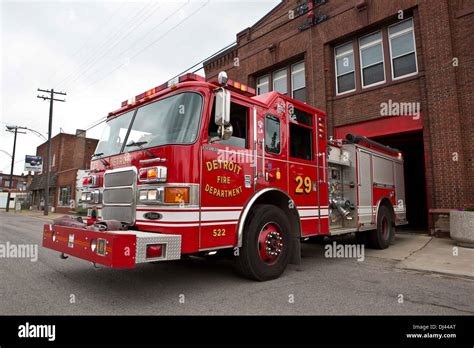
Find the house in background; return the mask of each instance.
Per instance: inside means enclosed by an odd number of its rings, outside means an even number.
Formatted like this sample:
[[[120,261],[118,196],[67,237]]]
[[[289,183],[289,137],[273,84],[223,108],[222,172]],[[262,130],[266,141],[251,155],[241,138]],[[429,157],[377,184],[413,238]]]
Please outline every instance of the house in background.
[[[23,174],[19,175],[13,175],[13,180],[10,198],[10,202],[9,209],[15,209],[16,203],[21,203],[22,208],[26,208],[26,206],[30,200],[30,196],[28,191],[33,177],[29,174]],[[8,192],[10,185],[10,175],[5,173],[0,173],[0,209],[4,209],[6,208]]]
[[[76,134],[59,133],[51,139],[50,189],[49,196],[49,206],[54,208],[54,212],[67,213],[75,207],[77,195],[77,181],[78,171],[89,169],[91,157],[94,153],[98,140],[91,138],[87,138],[85,132],[77,129]],[[45,172],[46,168],[44,164],[42,173],[35,175],[30,186],[32,193],[32,205],[33,209],[41,209],[44,205],[44,189],[46,181]],[[47,142],[46,142],[37,147],[36,155],[46,159],[47,157]]]

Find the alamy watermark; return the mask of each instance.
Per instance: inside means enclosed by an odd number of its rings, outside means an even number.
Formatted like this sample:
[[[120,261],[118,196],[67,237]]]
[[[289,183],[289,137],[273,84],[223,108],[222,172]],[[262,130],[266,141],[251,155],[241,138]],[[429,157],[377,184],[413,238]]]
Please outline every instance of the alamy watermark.
[[[18,327],[18,338],[46,338],[50,341],[55,341],[56,333],[56,329],[55,325],[37,325],[26,322],[26,323]]]
[[[339,244],[335,242],[331,244],[325,244],[325,258],[353,258],[357,259],[357,261],[361,262],[365,260],[365,252],[364,245],[360,244]]]
[[[36,262],[38,259],[38,245],[32,244],[13,244],[9,242],[4,243],[0,243],[0,258],[23,258],[30,259],[31,262]]]
[[[421,108],[419,102],[396,102],[389,99],[388,102],[382,102],[380,105],[380,116],[406,116],[413,117],[414,120],[419,120],[421,113]]]

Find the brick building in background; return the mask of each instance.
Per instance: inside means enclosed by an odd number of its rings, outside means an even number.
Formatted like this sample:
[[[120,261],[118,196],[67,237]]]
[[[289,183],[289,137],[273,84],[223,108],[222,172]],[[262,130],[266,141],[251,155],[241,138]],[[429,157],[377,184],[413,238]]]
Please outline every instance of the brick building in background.
[[[474,191],[474,116],[474,48],[472,44],[474,35],[474,2],[466,0],[312,0],[287,0],[282,2],[254,25],[237,34],[236,45],[204,63],[207,79],[215,78],[219,71],[225,70],[231,78],[254,87],[259,94],[275,89],[327,112],[329,134],[339,138],[350,132],[366,136],[401,150],[405,158],[406,200],[408,219],[413,227],[427,228],[430,211],[461,208],[473,203]]]
[[[89,169],[91,157],[94,153],[98,140],[90,138],[86,138],[84,131],[78,130],[75,134],[59,133],[51,139],[51,165],[49,201],[50,207],[54,207],[56,212],[66,213],[72,210],[70,206],[72,200],[76,201],[76,195],[77,191],[76,182],[77,175],[79,170]],[[33,209],[41,209],[43,204],[43,197],[46,178],[44,174],[46,169],[43,165],[43,172],[39,175],[34,176],[30,188],[33,194]],[[37,147],[36,155],[41,156],[44,160],[47,156],[47,142],[46,142]]]

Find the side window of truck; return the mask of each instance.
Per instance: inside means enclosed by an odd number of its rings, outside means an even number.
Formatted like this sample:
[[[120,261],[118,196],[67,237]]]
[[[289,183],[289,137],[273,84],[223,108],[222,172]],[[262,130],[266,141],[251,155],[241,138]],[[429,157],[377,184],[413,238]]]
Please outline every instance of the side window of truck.
[[[218,143],[241,148],[248,148],[248,107],[237,103],[231,102],[230,115],[230,122],[233,128],[233,132],[231,138],[227,140],[223,140],[213,141]],[[213,104],[213,108],[210,119],[209,126],[208,136],[209,142],[214,139],[218,136],[218,128],[214,122],[215,114],[215,104]]]
[[[312,161],[313,159],[313,123],[312,121],[313,117],[309,114],[296,108],[294,110],[294,114],[290,116],[290,156],[296,158]]]
[[[280,124],[280,120],[275,116],[268,114],[265,117],[265,149],[267,153],[280,154],[280,145],[281,139]]]

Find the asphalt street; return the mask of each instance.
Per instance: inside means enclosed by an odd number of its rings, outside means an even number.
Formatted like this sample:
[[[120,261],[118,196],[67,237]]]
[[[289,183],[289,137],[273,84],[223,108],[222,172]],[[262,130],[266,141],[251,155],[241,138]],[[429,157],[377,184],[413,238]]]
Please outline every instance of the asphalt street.
[[[325,258],[323,246],[315,244],[304,244],[302,265],[290,265],[281,278],[267,282],[255,282],[238,277],[233,271],[230,261],[197,259],[185,261],[141,265],[132,270],[94,269],[88,262],[73,258],[61,260],[58,253],[41,247],[42,225],[46,222],[40,218],[2,213],[0,215],[0,244],[38,244],[39,257],[36,262],[19,258],[0,258],[0,314],[7,315],[94,315],[99,314],[122,315],[200,315],[219,314],[223,315],[254,314],[266,315],[277,314],[300,315],[395,315],[474,315],[474,280],[396,269],[394,261],[368,256],[362,263],[355,259]]]

